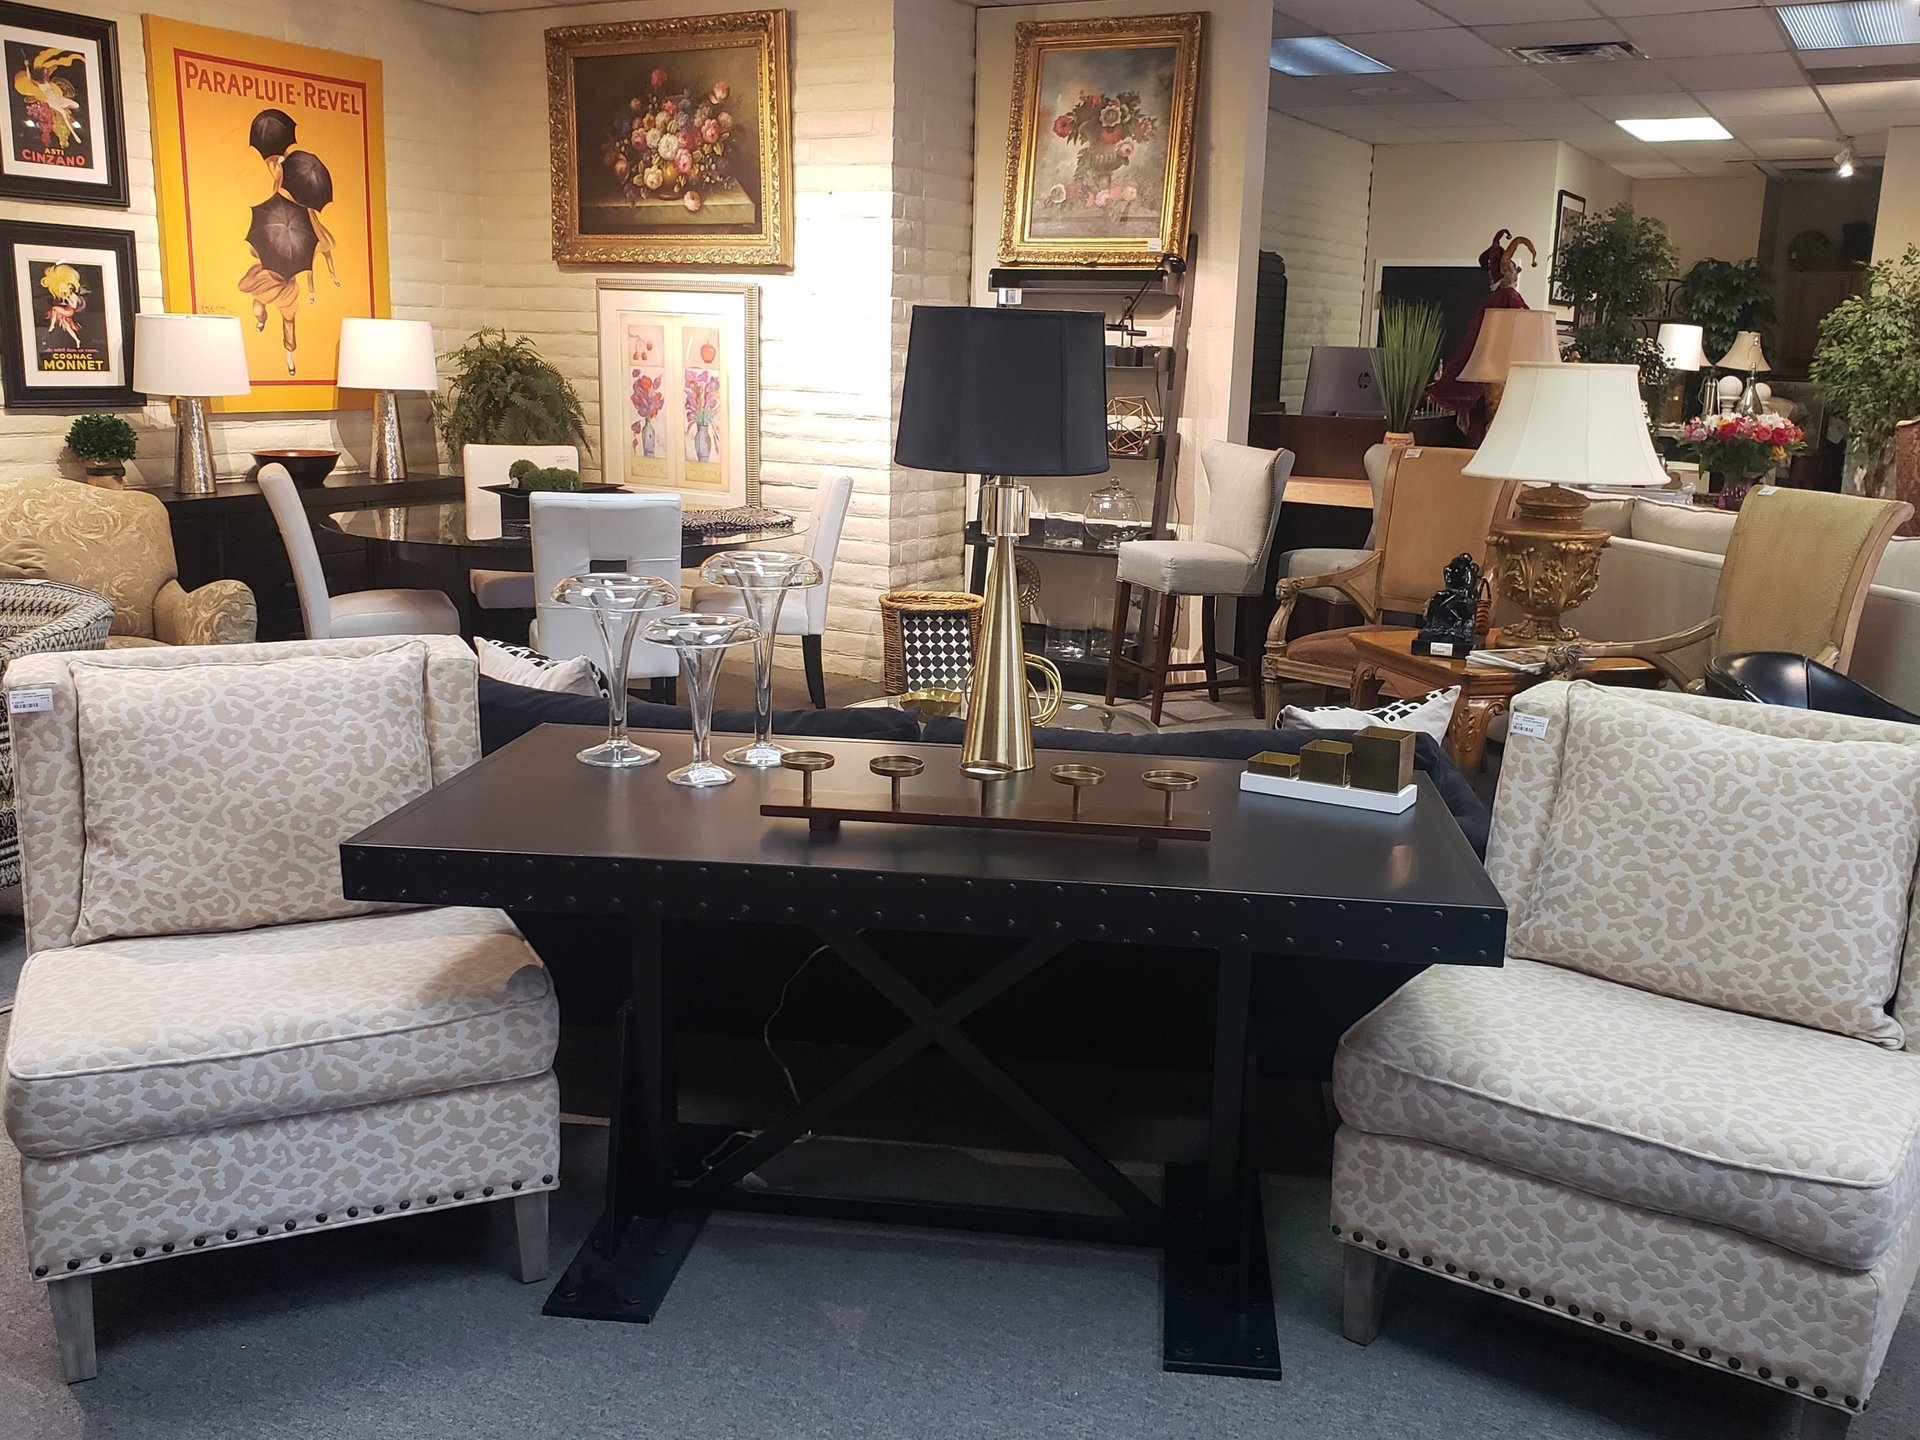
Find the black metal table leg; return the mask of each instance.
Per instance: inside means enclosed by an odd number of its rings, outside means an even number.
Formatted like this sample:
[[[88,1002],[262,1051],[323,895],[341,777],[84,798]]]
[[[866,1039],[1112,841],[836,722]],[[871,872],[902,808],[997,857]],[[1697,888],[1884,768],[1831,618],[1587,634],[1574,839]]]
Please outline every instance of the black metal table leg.
[[[621,1012],[622,1044],[608,1140],[606,1202],[600,1220],[542,1307],[546,1315],[645,1323],[653,1319],[704,1222],[706,1210],[677,1206],[673,1165],[677,1124],[677,1092],[671,1041],[669,985],[658,917],[648,916],[630,922],[632,992]]]
[[[1224,948],[1219,959],[1208,1152],[1204,1166],[1168,1166],[1165,1199],[1170,1221],[1163,1280],[1163,1368],[1169,1371],[1229,1375],[1277,1380],[1281,1373],[1262,1210],[1256,1179],[1247,1164],[1247,1127],[1258,1059],[1250,1044],[1251,951],[1242,945]]]

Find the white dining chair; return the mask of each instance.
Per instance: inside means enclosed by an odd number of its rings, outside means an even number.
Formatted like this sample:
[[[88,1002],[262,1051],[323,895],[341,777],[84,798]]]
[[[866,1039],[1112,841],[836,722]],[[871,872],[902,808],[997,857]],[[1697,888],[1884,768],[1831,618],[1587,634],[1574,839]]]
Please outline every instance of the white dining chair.
[[[530,497],[536,615],[528,638],[533,649],[558,660],[583,655],[598,665],[606,664],[604,645],[592,612],[553,600],[554,588],[570,576],[601,571],[657,577],[678,590],[682,555],[681,499],[673,492],[598,494],[539,492]],[[655,688],[670,692],[680,667],[674,650],[635,640],[628,676],[668,682]]]
[[[815,489],[805,552],[818,564],[824,578],[821,584],[784,599],[776,632],[780,635],[797,635],[801,642],[809,696],[816,709],[826,707],[822,647],[834,566],[849,507],[853,482],[851,475],[842,472]],[[739,592],[729,587],[702,585],[695,587],[686,607],[708,613],[745,614],[745,604]]]
[[[462,629],[459,610],[448,596],[438,590],[372,589],[330,596],[308,514],[286,468],[275,463],[260,468],[256,479],[269,504],[289,558],[307,639],[320,640],[392,635],[436,634],[459,635]]]
[[[508,483],[510,466],[524,458],[543,468],[557,467],[579,470],[579,449],[570,445],[495,445],[469,444],[462,446],[461,461],[466,513],[466,534],[476,538],[494,538],[502,533],[501,497],[484,487]],[[515,570],[473,569],[469,571],[469,582],[476,606],[486,610],[530,610],[535,608],[534,580],[531,571]]]

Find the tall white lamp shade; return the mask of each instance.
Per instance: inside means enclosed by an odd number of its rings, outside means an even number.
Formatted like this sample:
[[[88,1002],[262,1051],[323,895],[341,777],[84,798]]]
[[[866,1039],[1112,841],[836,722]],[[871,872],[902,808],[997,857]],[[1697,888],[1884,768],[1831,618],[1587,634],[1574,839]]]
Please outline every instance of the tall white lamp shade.
[[[1653,445],[1640,392],[1637,366],[1618,365],[1518,362],[1509,371],[1505,398],[1480,448],[1463,473],[1473,476],[1558,484],[1570,487],[1666,487],[1670,479]]]
[[[404,480],[406,469],[395,391],[435,391],[438,381],[432,331],[428,322],[382,318],[348,317],[341,322],[337,375],[339,387],[375,391],[370,476],[376,480]]]
[[[1767,373],[1771,368],[1763,353],[1761,337],[1758,332],[1741,331],[1717,363],[1719,369],[1745,371],[1752,373]]]
[[[237,316],[145,313],[135,316],[133,388],[148,394],[174,397],[176,426],[176,490],[183,495],[213,494],[216,482],[206,407],[207,398],[247,394],[250,388],[241,322]]]
[[[1698,325],[1679,323],[1664,323],[1659,328],[1657,341],[1666,368],[1673,371],[1698,372],[1706,366],[1704,347],[1704,328]]]
[[[1474,351],[1458,377],[1467,382],[1498,384],[1506,383],[1511,366],[1518,362],[1558,364],[1560,360],[1556,315],[1550,310],[1495,309],[1484,312]]]

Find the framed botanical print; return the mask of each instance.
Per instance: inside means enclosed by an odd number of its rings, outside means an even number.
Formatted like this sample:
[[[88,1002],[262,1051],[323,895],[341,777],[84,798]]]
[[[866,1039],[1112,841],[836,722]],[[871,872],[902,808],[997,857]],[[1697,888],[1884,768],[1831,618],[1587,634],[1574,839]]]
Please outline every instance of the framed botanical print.
[[[139,407],[145,400],[132,386],[133,316],[138,303],[133,232],[0,221],[0,325],[4,330],[4,348],[0,350],[0,383],[8,410],[77,411]]]
[[[551,28],[546,34],[554,259],[575,263],[790,267],[792,260],[792,129],[785,10]]]
[[[7,79],[0,154],[0,195],[16,198],[127,208],[129,197],[116,25],[108,21],[12,3],[0,3],[0,63]]]
[[[1586,198],[1564,189],[1557,193],[1555,226],[1552,257],[1550,261],[1551,272],[1554,276],[1550,289],[1550,303],[1557,307],[1572,307],[1577,299],[1565,290],[1557,278],[1564,244],[1572,231],[1585,217],[1588,203]]]
[[[687,507],[759,504],[760,491],[759,287],[753,284],[680,282],[672,285],[602,279],[598,289],[598,329],[603,478],[610,483],[681,492]]]
[[[1008,265],[1151,267],[1167,255],[1185,256],[1193,163],[1195,118],[1205,14],[1025,22],[1016,26],[1014,80],[1006,159],[1006,186],[998,260]]]

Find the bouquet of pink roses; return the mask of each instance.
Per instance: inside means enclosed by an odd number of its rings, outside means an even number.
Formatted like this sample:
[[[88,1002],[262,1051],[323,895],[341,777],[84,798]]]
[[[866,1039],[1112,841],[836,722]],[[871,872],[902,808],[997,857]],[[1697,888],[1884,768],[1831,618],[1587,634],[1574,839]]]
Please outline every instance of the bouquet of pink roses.
[[[1705,471],[1738,478],[1754,478],[1787,461],[1805,448],[1805,431],[1779,414],[1765,413],[1757,415],[1707,415],[1688,421],[1682,429],[1681,446]]]
[[[665,68],[654,68],[646,97],[633,97],[617,114],[601,145],[601,160],[614,174],[627,201],[637,204],[644,199],[677,199],[691,212],[699,213],[708,194],[736,185],[734,119],[730,106],[731,88],[724,80],[699,93],[673,82]]]

